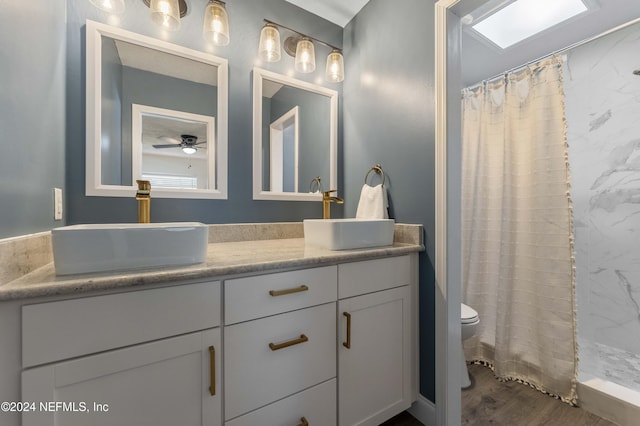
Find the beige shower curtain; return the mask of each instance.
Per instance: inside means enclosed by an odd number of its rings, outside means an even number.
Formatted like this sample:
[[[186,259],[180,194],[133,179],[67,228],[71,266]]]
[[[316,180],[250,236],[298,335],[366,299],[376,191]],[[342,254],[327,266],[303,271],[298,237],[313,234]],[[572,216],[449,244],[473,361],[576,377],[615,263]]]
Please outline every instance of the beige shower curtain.
[[[573,245],[561,59],[553,58],[474,89],[465,89],[463,99],[463,174],[462,201],[463,269],[462,300],[479,312],[480,324],[475,337],[465,342],[466,359],[490,364],[499,378],[522,381],[569,403],[576,402],[577,356],[575,330]]]

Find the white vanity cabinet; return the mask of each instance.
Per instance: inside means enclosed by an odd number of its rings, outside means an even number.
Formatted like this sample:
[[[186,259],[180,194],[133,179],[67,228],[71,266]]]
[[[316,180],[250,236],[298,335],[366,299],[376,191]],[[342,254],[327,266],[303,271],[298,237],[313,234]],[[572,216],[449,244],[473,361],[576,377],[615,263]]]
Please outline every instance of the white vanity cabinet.
[[[408,408],[416,398],[417,388],[417,359],[416,355],[417,331],[415,303],[417,270],[415,266],[416,259],[412,255],[339,265],[339,284],[338,321],[339,327],[338,366],[339,426],[364,425],[377,425]]]
[[[225,281],[225,316],[227,320],[224,331],[225,347],[225,417],[227,426],[254,425],[268,426],[308,424],[330,426],[336,423],[336,330],[337,266],[324,267],[229,280]]]
[[[21,305],[22,343],[22,402],[36,401],[35,410],[22,413],[22,424],[31,426],[74,425],[235,426],[327,426],[378,425],[409,407],[417,395],[417,283],[418,265],[417,252],[404,255],[250,276],[230,275],[220,281],[186,282],[172,286],[60,300],[41,300]]]
[[[22,401],[35,401],[34,409],[23,413],[23,424],[31,426],[122,425],[210,426],[222,424],[222,393],[221,370],[222,353],[220,323],[220,282],[202,283],[22,306],[23,340]]]

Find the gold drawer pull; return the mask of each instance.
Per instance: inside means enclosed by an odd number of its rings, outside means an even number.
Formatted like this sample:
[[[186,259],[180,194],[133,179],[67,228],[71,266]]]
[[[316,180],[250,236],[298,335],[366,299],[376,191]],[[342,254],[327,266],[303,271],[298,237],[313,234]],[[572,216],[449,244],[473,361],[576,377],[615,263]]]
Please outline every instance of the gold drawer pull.
[[[347,313],[348,312],[343,312],[343,314],[346,318],[347,323],[347,327],[346,342],[343,342],[343,346],[348,349],[352,348],[351,347],[351,314]]]
[[[299,424],[296,426],[309,426],[309,423],[305,417],[302,417]]]
[[[273,351],[279,350],[288,347],[306,342],[309,340],[308,337],[303,334],[302,333],[299,338],[278,344],[270,343],[269,344],[270,349]]]
[[[300,286],[295,288],[280,290],[271,290],[270,289],[269,294],[274,297],[286,295],[296,293],[307,291],[310,289],[307,285],[302,285]]]
[[[215,370],[216,372],[215,363],[215,350],[214,346],[210,346],[209,348],[210,358],[210,385],[209,390],[211,395],[214,396],[216,393],[216,387],[215,385],[216,381],[216,377]]]

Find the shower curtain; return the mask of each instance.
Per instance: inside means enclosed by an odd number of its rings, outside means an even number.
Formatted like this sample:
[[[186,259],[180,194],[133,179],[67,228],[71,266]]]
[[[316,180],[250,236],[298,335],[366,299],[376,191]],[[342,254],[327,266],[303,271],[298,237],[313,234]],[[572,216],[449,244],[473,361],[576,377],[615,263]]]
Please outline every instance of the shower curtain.
[[[482,362],[492,367],[498,378],[523,382],[572,404],[576,402],[577,351],[576,346],[574,295],[575,281],[571,208],[561,58],[553,58],[472,89],[463,90],[463,142],[462,227],[463,269],[462,300],[479,312],[480,323],[476,335],[465,342],[466,359]]]

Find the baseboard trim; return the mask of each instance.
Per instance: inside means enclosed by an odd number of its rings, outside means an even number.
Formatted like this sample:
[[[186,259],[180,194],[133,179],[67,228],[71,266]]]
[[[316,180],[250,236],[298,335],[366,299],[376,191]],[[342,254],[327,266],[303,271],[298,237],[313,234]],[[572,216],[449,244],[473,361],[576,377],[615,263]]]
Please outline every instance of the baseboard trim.
[[[435,404],[426,398],[419,394],[417,400],[413,404],[407,411],[414,417],[421,422],[426,426],[436,426],[436,415]]]

